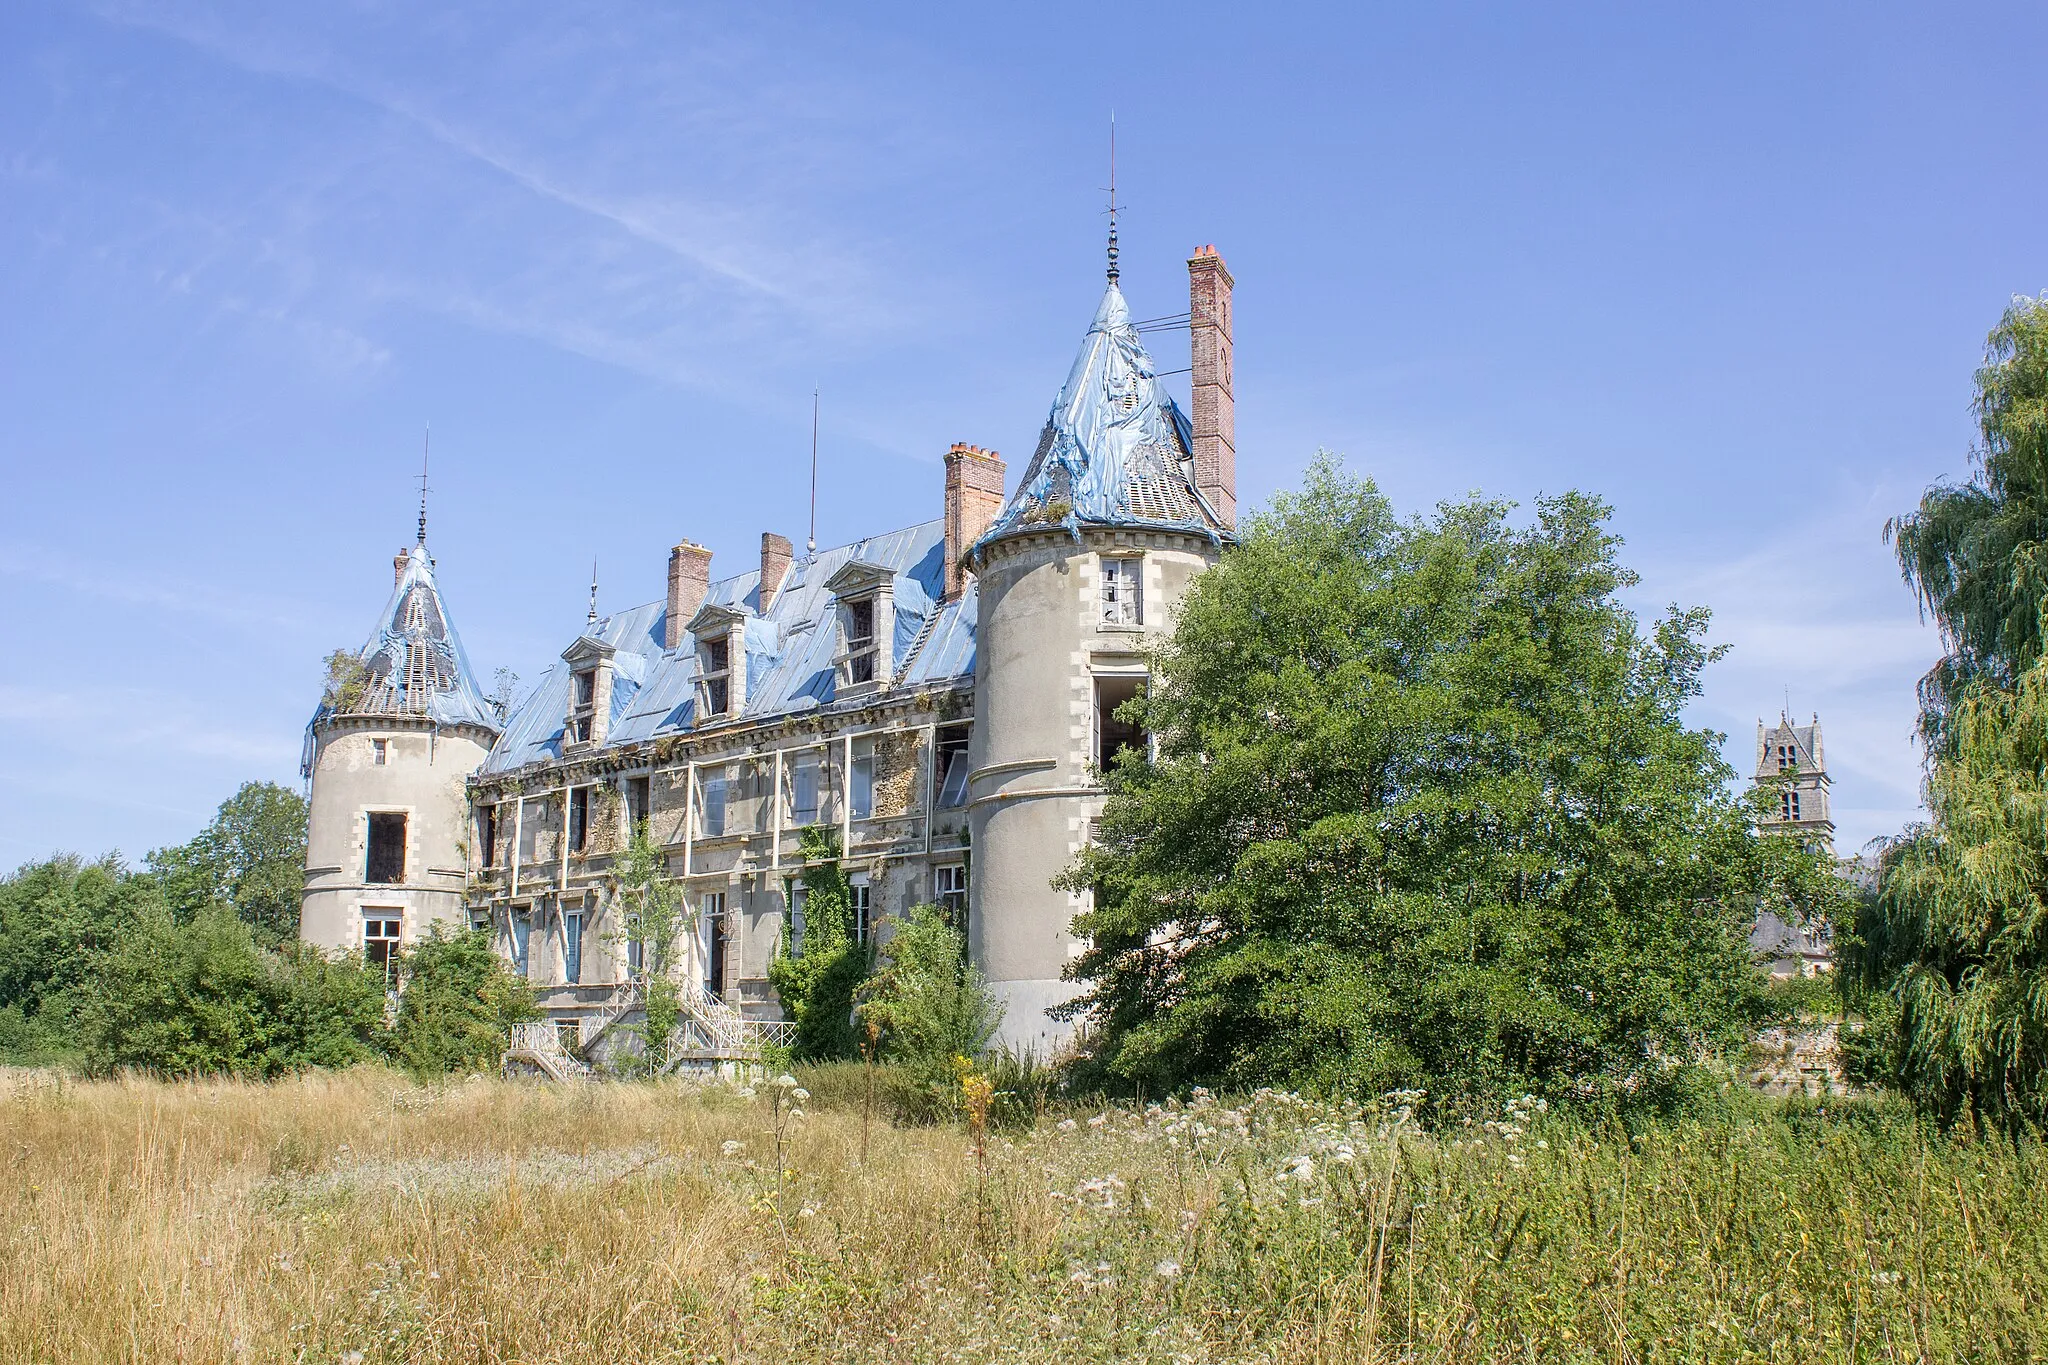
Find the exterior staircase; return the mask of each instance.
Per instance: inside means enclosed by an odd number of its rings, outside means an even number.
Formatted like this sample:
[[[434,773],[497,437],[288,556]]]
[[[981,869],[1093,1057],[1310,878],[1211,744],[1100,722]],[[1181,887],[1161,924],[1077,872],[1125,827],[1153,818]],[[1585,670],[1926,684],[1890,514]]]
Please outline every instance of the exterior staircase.
[[[503,1063],[506,1069],[527,1066],[558,1082],[586,1079],[593,1075],[592,1068],[563,1044],[557,1026],[549,1020],[514,1025]]]
[[[727,1062],[758,1063],[764,1046],[787,1046],[796,1036],[793,1022],[752,1020],[693,980],[680,984],[682,1015],[669,1038],[663,1074],[679,1069],[713,1067]]]

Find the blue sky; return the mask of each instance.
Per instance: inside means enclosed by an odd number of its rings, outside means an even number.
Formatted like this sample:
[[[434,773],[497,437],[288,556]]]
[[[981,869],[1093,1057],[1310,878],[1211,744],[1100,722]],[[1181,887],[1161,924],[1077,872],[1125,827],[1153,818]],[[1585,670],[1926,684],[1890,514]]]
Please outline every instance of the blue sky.
[[[1946,6],[882,6],[19,4],[0,12],[0,452],[8,494],[0,509],[0,864],[63,849],[142,851],[188,837],[244,778],[291,780],[326,651],[360,643],[388,589],[390,554],[411,537],[422,430],[433,425],[432,546],[472,660],[535,679],[581,625],[594,554],[607,610],[658,597],[670,543],[692,537],[736,571],[769,528],[803,540],[811,389],[823,390],[821,544],[936,516],[946,446],[967,439],[1023,461],[1099,296],[1106,122],[1116,110],[1126,290],[1141,317],[1184,310],[1187,253],[1213,241],[1236,273],[1240,497],[1261,502],[1327,446],[1413,511],[1474,489],[1515,499],[1580,486],[1611,500],[1645,608],[1704,603],[1732,650],[1694,710],[1746,765],[1757,715],[1822,713],[1844,847],[1898,828],[1918,801],[1911,685],[1937,653],[1879,537],[1929,481],[1968,473],[1970,373],[2007,298],[2047,287],[2048,179],[2038,173],[2047,11]]]

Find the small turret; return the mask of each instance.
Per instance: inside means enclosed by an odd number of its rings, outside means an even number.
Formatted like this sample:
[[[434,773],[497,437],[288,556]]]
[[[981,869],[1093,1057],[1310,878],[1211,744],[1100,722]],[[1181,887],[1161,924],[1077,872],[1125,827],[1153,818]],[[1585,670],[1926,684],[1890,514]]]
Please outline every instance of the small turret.
[[[463,927],[470,830],[464,781],[482,762],[500,730],[498,711],[479,689],[441,594],[423,537],[395,562],[395,585],[374,633],[355,656],[339,655],[325,695],[308,728],[303,774],[310,782],[306,878],[300,937],[325,949],[361,953],[382,964],[437,923]]]

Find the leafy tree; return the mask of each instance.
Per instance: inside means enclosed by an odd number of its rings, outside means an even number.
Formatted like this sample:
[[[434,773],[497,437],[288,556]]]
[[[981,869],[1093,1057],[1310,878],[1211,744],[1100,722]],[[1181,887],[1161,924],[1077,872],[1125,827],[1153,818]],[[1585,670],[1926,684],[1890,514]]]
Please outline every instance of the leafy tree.
[[[179,923],[162,907],[153,907],[138,917],[112,945],[92,956],[92,980],[78,1018],[87,1069],[102,1074],[128,1066],[170,1076],[223,1073],[265,1077],[315,1066],[342,1066],[374,1057],[382,1023],[382,979],[351,961],[334,961],[298,944],[283,953],[267,952],[256,943],[251,928],[223,905],[207,905],[190,923]]]
[[[0,1059],[34,1065],[76,1058],[75,1014],[92,975],[94,954],[112,945],[138,919],[162,909],[160,893],[153,880],[126,870],[115,853],[91,862],[67,854],[24,866],[0,882]]]
[[[768,978],[785,1010],[796,1024],[795,1059],[802,1061],[847,1060],[859,1054],[853,1015],[855,993],[868,971],[868,953],[854,938],[850,884],[840,862],[841,850],[836,832],[824,826],[810,826],[801,831],[800,846],[805,865],[800,877],[805,888],[803,937],[795,943],[790,925],[785,925],[782,950],[769,966]]]
[[[2007,1129],[2048,1123],[2048,686],[2043,634],[2048,611],[2048,297],[2015,300],[1989,336],[1985,364],[1977,373],[1975,475],[1967,484],[1930,487],[1916,511],[1888,524],[1906,580],[1940,630],[1946,654],[1921,683],[1921,730],[1928,752],[1928,824],[1909,830],[1883,853],[1879,896],[1858,917],[1839,947],[1852,986],[1879,997],[1864,1050],[1873,1070],[1946,1124],[1968,1116]]]
[[[1437,1094],[1516,1091],[1648,1099],[1670,1094],[1684,1062],[1742,1041],[1763,992],[1745,932],[1760,901],[1797,915],[1832,903],[1834,882],[1811,850],[1757,833],[1750,804],[1733,796],[1718,734],[1686,728],[1680,716],[1715,652],[1702,644],[1708,614],[1674,609],[1645,633],[1615,595],[1636,580],[1618,562],[1604,504],[1578,493],[1539,500],[1533,526],[1511,526],[1508,504],[1476,500],[1441,506],[1433,518],[1399,521],[1378,491],[1320,457],[1304,486],[1244,527],[1241,547],[1194,584],[1154,661],[1152,693],[1126,705],[1158,740],[1157,760],[1127,749],[1113,772],[1097,839],[1061,880],[1096,897],[1075,927],[1092,945],[1069,970],[1087,989],[1066,1011],[1084,1022],[1088,1064],[1107,1081],[1161,1086],[1285,1084],[1363,1093],[1422,1086]]]
[[[480,929],[449,934],[439,926],[402,956],[403,987],[388,1044],[391,1054],[416,1075],[427,1076],[495,1068],[509,1043],[512,1026],[541,1016],[528,986],[494,950],[489,932]]]
[[[369,684],[369,671],[358,653],[348,649],[336,649],[326,658],[323,685],[322,708],[330,712],[347,713],[361,703]]]
[[[880,946],[878,968],[857,990],[859,1020],[878,1026],[884,1056],[926,1078],[951,1085],[955,1057],[977,1057],[986,1051],[1000,1023],[1002,1011],[979,971],[968,963],[963,935],[951,923],[944,907],[926,904],[915,907],[905,919],[891,921],[888,937]]]
[[[621,952],[636,942],[641,946],[643,1023],[638,1028],[648,1068],[659,1072],[669,1040],[681,1016],[680,991],[675,972],[677,951],[696,921],[687,906],[680,885],[667,875],[667,854],[653,842],[645,819],[635,826],[627,849],[614,866]]]
[[[162,882],[167,904],[178,919],[190,920],[208,905],[225,905],[252,927],[259,942],[271,946],[297,938],[305,868],[307,802],[292,789],[270,782],[247,782],[219,808],[212,822],[188,843],[150,853],[147,864]]]

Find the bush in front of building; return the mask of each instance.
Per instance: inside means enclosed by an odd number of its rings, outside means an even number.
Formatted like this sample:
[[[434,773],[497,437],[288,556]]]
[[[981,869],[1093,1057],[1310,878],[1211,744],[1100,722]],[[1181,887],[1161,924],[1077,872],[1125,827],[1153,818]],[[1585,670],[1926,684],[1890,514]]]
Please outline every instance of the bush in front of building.
[[[859,1042],[854,1016],[855,996],[869,969],[868,947],[855,940],[850,882],[840,861],[841,849],[837,834],[826,826],[810,826],[801,831],[800,846],[805,865],[800,878],[804,888],[801,938],[786,924],[780,951],[766,973],[787,1016],[796,1024],[793,1058],[804,1063],[854,1059],[859,1054]]]
[[[498,1066],[515,1025],[541,1017],[529,987],[494,948],[488,931],[471,930],[450,934],[437,926],[404,954],[400,962],[404,988],[385,1046],[391,1056],[417,1076],[430,1077],[456,1072],[491,1071]]]

